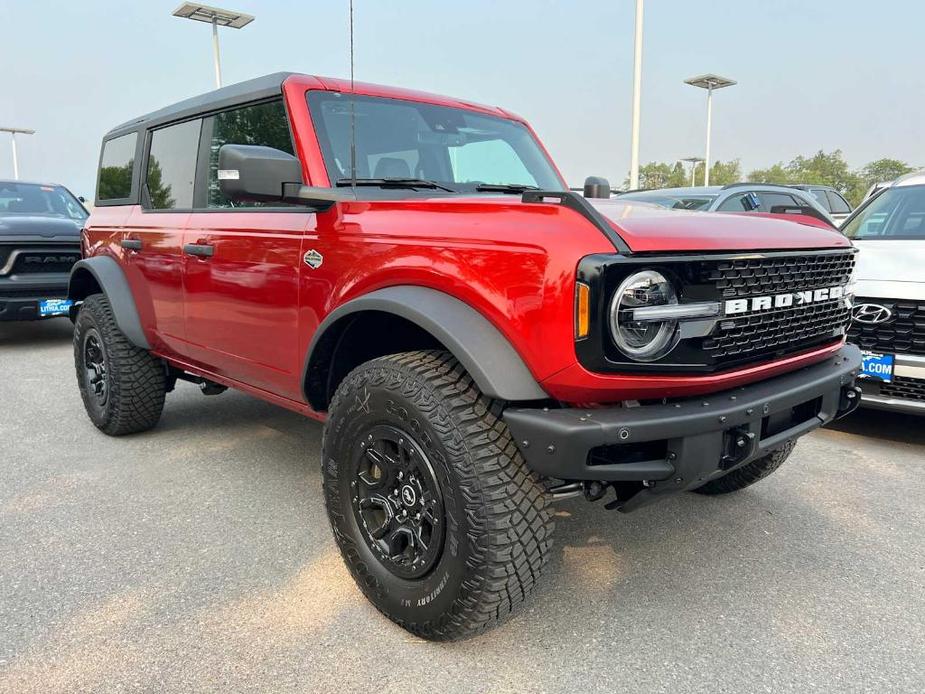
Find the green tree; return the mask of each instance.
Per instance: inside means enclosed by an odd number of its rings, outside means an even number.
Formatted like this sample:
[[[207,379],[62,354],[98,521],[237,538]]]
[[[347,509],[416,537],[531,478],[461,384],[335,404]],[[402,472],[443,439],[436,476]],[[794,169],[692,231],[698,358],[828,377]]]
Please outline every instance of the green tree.
[[[713,163],[710,169],[710,185],[726,185],[738,182],[742,180],[740,160],[736,159],[727,162],[717,161]]]
[[[748,181],[759,183],[778,184],[785,185],[791,183],[789,172],[782,163],[777,163],[768,168],[760,169],[756,169],[750,172],[748,176]]]
[[[640,167],[639,174],[639,188],[644,189],[654,189],[685,186],[689,184],[688,174],[682,162],[670,163],[651,162]],[[624,180],[624,188],[629,188],[629,176]]]
[[[874,184],[880,182],[891,181],[914,170],[915,168],[904,162],[894,159],[886,158],[882,158],[869,163],[858,172],[864,181],[865,186],[869,187]]]

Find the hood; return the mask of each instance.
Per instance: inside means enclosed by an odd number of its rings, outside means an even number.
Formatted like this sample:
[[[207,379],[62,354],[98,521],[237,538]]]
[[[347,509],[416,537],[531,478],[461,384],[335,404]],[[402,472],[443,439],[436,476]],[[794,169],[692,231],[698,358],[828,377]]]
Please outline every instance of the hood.
[[[0,215],[0,237],[19,236],[26,236],[52,238],[57,237],[68,237],[79,238],[82,227],[82,223],[63,218],[23,215]]]
[[[925,300],[925,241],[909,240],[860,240],[854,242],[859,251],[856,264],[856,285],[855,292],[857,296],[866,297]]]
[[[819,227],[814,221],[805,223],[775,217],[728,213],[714,213],[668,209],[636,201],[621,201],[617,198],[587,200],[609,221],[633,252],[775,250],[850,247],[851,243],[836,229]]]

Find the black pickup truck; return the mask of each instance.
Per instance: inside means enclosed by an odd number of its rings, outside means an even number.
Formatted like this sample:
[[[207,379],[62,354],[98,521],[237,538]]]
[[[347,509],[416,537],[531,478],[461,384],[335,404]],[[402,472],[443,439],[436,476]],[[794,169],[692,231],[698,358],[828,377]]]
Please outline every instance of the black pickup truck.
[[[0,180],[0,321],[33,320],[67,315],[71,303],[66,297],[71,266],[81,258],[80,232],[89,214],[78,198],[61,185]]]

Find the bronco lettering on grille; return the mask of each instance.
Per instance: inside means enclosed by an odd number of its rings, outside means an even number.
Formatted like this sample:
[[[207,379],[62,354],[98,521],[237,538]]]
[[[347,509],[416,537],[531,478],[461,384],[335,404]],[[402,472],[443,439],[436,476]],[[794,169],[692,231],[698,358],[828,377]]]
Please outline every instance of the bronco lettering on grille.
[[[845,294],[845,287],[841,286],[765,296],[727,300],[724,306],[724,315],[732,315],[805,305],[843,298]]]

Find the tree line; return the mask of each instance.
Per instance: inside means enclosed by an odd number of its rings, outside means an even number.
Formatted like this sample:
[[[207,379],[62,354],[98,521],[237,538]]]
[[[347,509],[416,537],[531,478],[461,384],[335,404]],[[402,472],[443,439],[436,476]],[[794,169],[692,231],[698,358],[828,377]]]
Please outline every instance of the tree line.
[[[809,157],[799,156],[787,163],[781,162],[766,168],[753,170],[743,177],[740,160],[716,161],[710,166],[710,185],[723,185],[744,181],[780,184],[818,184],[831,186],[837,190],[854,206],[860,203],[867,189],[875,183],[892,180],[916,169],[903,161],[887,158],[878,159],[859,169],[852,170],[844,159],[841,149],[828,153],[821,150]],[[689,186],[691,182],[691,168],[679,161],[675,163],[652,162],[640,167],[639,175],[640,187],[646,189]],[[703,185],[703,164],[699,163],[694,171],[695,185]],[[628,187],[628,178],[624,185]]]

